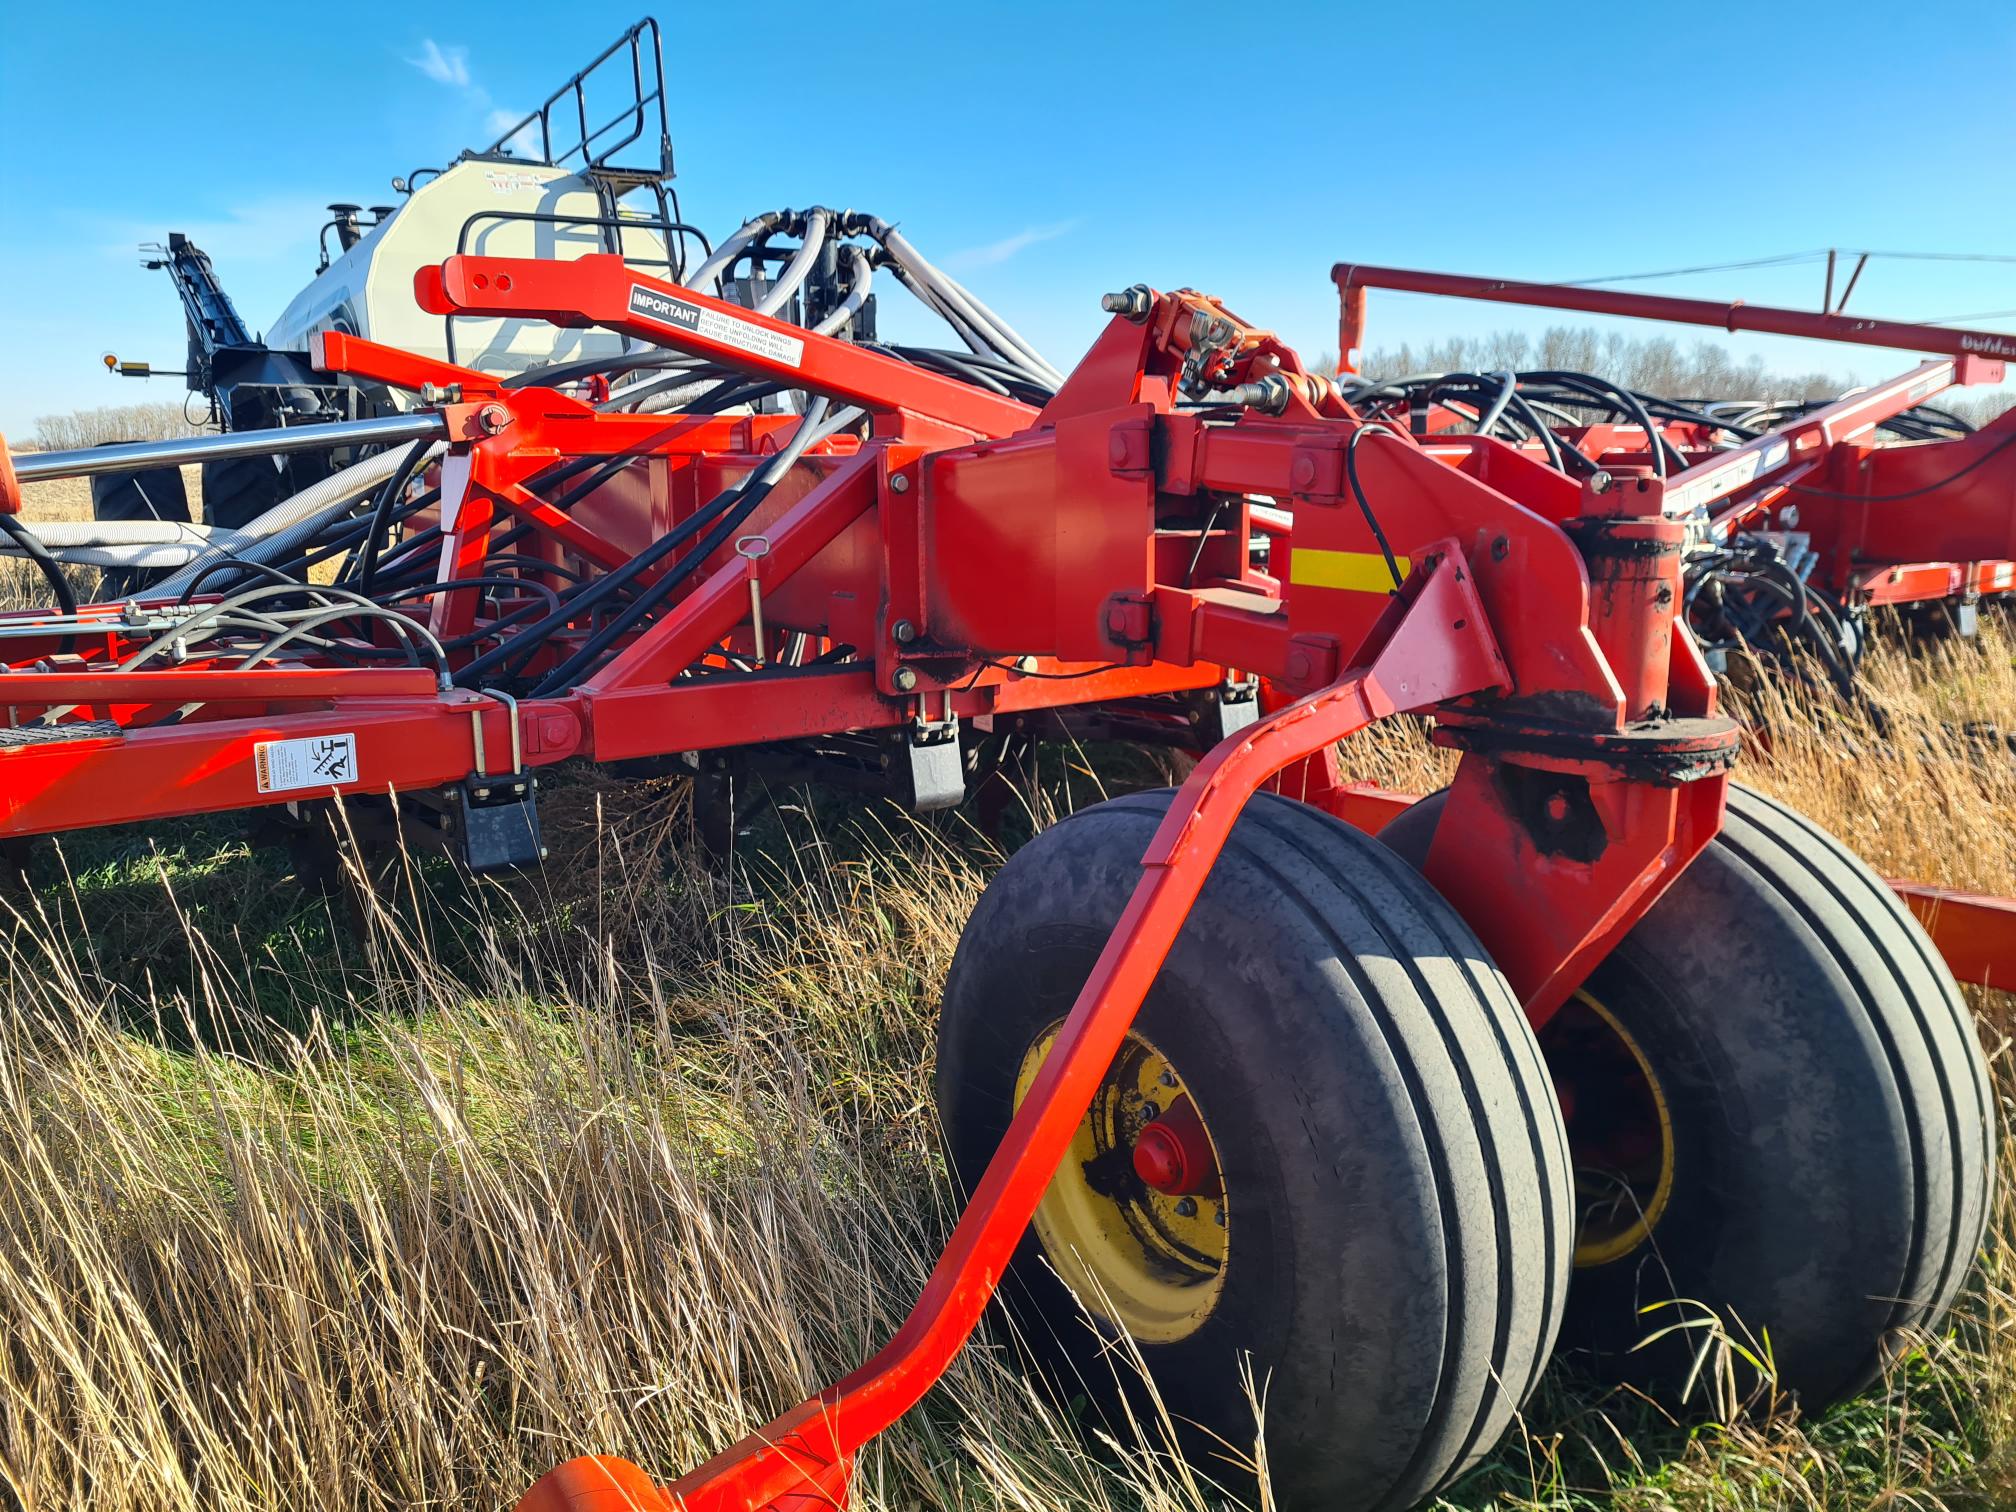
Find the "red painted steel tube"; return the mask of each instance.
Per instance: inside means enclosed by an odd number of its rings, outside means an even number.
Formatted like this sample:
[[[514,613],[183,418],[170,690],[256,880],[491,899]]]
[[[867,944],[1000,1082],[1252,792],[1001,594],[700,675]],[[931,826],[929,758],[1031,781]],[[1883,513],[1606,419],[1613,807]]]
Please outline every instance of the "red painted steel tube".
[[[1348,306],[1353,290],[1378,288],[1715,327],[1942,354],[2000,359],[2016,357],[2016,334],[1932,326],[1828,313],[1635,293],[1572,285],[1528,282],[1338,262],[1331,274]],[[1363,332],[1346,330],[1342,336],[1352,345],[1358,345]],[[2000,371],[1980,375],[1979,381],[1999,381]]]
[[[1921,922],[1958,980],[2001,990],[2016,990],[2016,898],[1989,896],[1907,880],[1891,880],[1890,884]]]
[[[252,700],[266,702],[314,701],[342,697],[429,695],[438,691],[436,674],[424,668],[312,668],[263,666],[248,670],[138,670],[127,672],[0,673],[0,704],[18,706],[69,704],[149,704],[192,701],[211,702]]]
[[[836,338],[827,337],[636,271],[616,254],[598,254],[567,261],[459,256],[420,271],[415,286],[423,308],[439,314],[471,313],[540,318],[567,325],[596,324],[651,343],[691,352],[730,367],[878,410],[904,410],[966,428],[977,435],[1007,435],[1031,425],[1037,413],[1033,407]]]

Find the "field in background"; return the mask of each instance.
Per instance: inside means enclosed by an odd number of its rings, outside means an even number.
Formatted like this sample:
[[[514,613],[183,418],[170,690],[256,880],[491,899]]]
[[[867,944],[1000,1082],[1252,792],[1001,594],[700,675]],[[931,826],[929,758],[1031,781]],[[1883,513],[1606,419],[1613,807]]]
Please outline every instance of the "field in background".
[[[405,867],[367,912],[362,939],[292,876],[286,850],[250,846],[222,822],[73,837],[39,864],[0,974],[0,1473],[12,1505],[117,1512],[501,1508],[555,1460],[589,1450],[620,1452],[665,1473],[690,1465],[863,1358],[898,1322],[954,1216],[929,1098],[933,1013],[960,926],[999,854],[971,830],[790,796],[732,886],[688,864],[676,786],[610,787],[586,777],[558,786],[547,811],[555,863],[511,887],[462,882],[436,865]],[[1970,1508],[2016,1498],[2016,1313],[2009,1293],[2016,1214],[2005,1191],[1987,1263],[1950,1327],[1906,1355],[1882,1390],[1809,1423],[1785,1407],[1679,1427],[1634,1400],[1551,1377],[1518,1434],[1448,1496],[1457,1508]],[[1753,752],[1745,777],[1827,822],[1884,870],[2016,892],[2016,763],[1989,731],[2016,731],[2016,642],[1999,622],[1978,644],[1878,650],[1870,671],[1878,715],[1789,707],[1765,694],[1770,750]],[[1090,1446],[1017,1368],[1015,1343],[992,1325],[926,1405],[864,1459],[862,1508],[1197,1509],[1230,1503],[1165,1456],[1159,1426]],[[1350,748],[1355,772],[1419,791],[1447,760],[1398,727]],[[1097,765],[1059,755],[1030,798],[1031,817],[1098,796]],[[2004,1088],[2016,1087],[2001,1040],[2009,999],[1976,993]]]
[[[201,433],[209,428],[189,421],[182,402],[159,401],[98,408],[38,417],[32,442],[11,439],[8,444],[18,451],[71,450],[121,442],[157,440]],[[29,523],[92,519],[90,480],[70,478],[23,485],[23,519]],[[201,520],[201,468],[193,465],[180,468],[193,519]]]

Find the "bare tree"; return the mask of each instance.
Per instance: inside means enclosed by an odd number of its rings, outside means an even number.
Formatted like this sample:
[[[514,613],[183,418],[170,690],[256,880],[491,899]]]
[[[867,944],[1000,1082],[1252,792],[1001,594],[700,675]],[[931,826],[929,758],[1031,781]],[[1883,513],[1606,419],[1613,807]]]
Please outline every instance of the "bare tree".
[[[42,416],[35,420],[35,443],[40,450],[72,450],[110,443],[167,439],[199,432],[207,428],[186,418],[182,403],[166,401],[74,411],[66,414]]]

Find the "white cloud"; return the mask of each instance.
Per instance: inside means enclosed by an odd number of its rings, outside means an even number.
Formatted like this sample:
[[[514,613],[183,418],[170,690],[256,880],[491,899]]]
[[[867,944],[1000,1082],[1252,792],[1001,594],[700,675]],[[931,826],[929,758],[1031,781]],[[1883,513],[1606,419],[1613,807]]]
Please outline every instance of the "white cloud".
[[[957,251],[944,259],[946,266],[972,268],[994,266],[1008,261],[1031,246],[1066,235],[1078,226],[1078,220],[1032,226],[994,242]]]
[[[504,132],[524,121],[525,125],[502,144],[504,150],[523,156],[534,156],[540,148],[540,131],[536,119],[528,119],[524,112],[493,107],[486,116],[486,132],[494,135]]]
[[[467,49],[459,46],[443,48],[432,37],[424,39],[420,56],[405,59],[409,64],[437,83],[457,88],[468,88],[472,84],[467,64]]]

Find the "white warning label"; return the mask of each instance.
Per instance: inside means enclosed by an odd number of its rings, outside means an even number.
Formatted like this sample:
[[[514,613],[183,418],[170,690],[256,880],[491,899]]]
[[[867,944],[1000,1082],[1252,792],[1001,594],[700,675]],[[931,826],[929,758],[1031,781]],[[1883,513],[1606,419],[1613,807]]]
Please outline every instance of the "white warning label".
[[[254,758],[258,792],[265,793],[325,788],[357,781],[357,746],[355,733],[343,733],[255,743]]]
[[[707,340],[745,351],[773,362],[795,368],[803,365],[804,341],[763,325],[700,306],[677,296],[665,294],[642,285],[633,285],[629,300],[630,313],[695,334]]]

